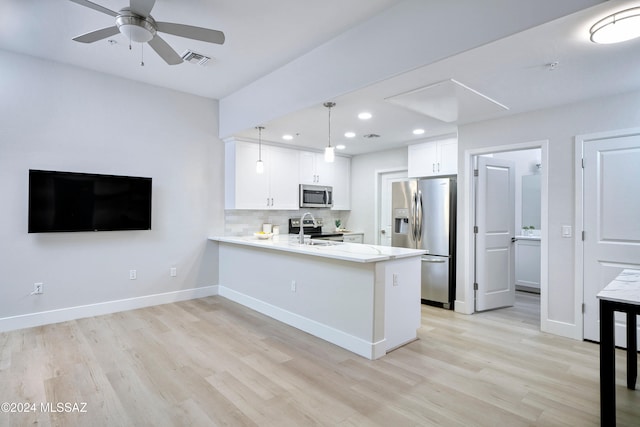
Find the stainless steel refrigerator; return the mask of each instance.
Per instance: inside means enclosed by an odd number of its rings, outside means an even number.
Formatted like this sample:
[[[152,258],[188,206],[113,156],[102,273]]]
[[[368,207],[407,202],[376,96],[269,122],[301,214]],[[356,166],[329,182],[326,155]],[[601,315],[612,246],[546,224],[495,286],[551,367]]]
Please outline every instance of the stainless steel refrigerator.
[[[456,177],[438,177],[392,183],[392,246],[427,250],[428,254],[422,256],[421,298],[423,303],[452,309],[455,296],[455,250],[456,228]]]

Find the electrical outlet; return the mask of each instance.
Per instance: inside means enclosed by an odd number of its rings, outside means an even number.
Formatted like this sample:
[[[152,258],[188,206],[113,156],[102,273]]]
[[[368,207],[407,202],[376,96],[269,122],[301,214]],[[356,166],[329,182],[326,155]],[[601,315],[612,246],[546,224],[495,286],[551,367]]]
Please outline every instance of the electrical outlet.
[[[130,274],[129,276],[130,280],[136,280],[137,278],[137,271],[135,270],[130,270]]]
[[[39,283],[34,283],[34,288],[32,294],[33,295],[42,294],[43,292],[43,283],[41,282],[37,282]]]
[[[177,275],[177,268],[175,267],[171,267],[170,270],[170,276],[172,277],[176,277]]]
[[[296,292],[297,284],[296,286],[296,282],[297,281],[293,280],[291,282],[291,290],[292,292]]]

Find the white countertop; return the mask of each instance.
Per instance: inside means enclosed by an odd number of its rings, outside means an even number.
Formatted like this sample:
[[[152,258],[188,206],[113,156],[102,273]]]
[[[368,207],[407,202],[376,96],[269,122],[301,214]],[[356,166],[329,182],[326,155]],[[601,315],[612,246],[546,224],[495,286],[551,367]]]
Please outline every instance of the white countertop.
[[[297,240],[297,235],[281,234],[268,239],[259,239],[253,236],[216,236],[208,238],[211,240],[226,243],[230,243],[261,248],[302,254],[362,263],[385,261],[385,260],[418,256],[426,254],[426,250],[421,250],[393,247],[364,244],[340,242],[330,246],[300,245]]]
[[[516,240],[522,240],[539,241],[541,240],[541,236],[537,235],[530,236],[528,235],[519,235],[515,236]]]
[[[620,302],[637,305],[640,305],[640,270],[625,269],[601,291],[597,294],[597,298],[612,301]]]

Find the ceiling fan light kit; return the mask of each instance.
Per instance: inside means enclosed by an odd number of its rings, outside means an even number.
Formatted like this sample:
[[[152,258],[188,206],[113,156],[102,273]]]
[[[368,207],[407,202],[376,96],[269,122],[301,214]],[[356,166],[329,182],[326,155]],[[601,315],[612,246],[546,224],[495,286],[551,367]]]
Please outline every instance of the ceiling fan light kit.
[[[155,23],[151,17],[140,17],[132,14],[128,15],[120,14],[116,19],[116,25],[121,33],[131,41],[139,43],[145,43],[150,41],[157,34]]]
[[[590,29],[590,40],[595,43],[606,44],[618,43],[640,37],[640,7],[634,7],[617,12],[606,17],[596,22]]]
[[[84,43],[91,43],[114,36],[120,32],[131,42],[148,43],[155,52],[169,65],[175,65],[183,62],[183,58],[167,43],[159,36],[158,32],[166,33],[186,38],[217,44],[223,44],[226,36],[220,31],[187,25],[167,22],[156,22],[150,14],[156,0],[130,0],[130,7],[125,7],[116,12],[88,0],[69,0],[72,2],[111,16],[115,18],[115,26],[105,28],[87,33],[74,38],[73,40]]]

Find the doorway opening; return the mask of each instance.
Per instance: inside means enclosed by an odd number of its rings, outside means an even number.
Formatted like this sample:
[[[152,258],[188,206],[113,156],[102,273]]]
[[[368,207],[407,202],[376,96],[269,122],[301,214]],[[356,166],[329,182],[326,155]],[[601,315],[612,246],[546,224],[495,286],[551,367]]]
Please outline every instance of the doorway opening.
[[[374,228],[376,232],[374,244],[385,246],[391,246],[392,227],[391,210],[391,186],[393,182],[406,181],[408,178],[407,169],[394,169],[392,170],[384,170],[375,172],[377,177],[376,182],[377,187],[375,193],[377,199],[375,203],[377,210]]]
[[[520,307],[523,300],[527,301],[527,310],[539,297],[539,327],[544,330],[544,323],[547,316],[548,228],[548,208],[547,141],[533,142],[465,151],[466,170],[475,171],[467,176],[467,189],[464,196],[467,200],[467,230],[464,247],[466,264],[465,299],[466,312],[470,313],[506,307],[512,312]],[[488,217],[484,219],[483,230],[478,227],[478,210],[479,206]],[[479,163],[484,164],[486,176],[474,176]],[[496,214],[495,204],[513,204],[510,210],[498,209]],[[484,189],[479,188],[478,181],[484,179]],[[492,160],[483,163],[480,158]],[[483,279],[477,281],[479,272]],[[483,303],[478,307],[479,298]],[[477,256],[481,250],[483,255]]]

